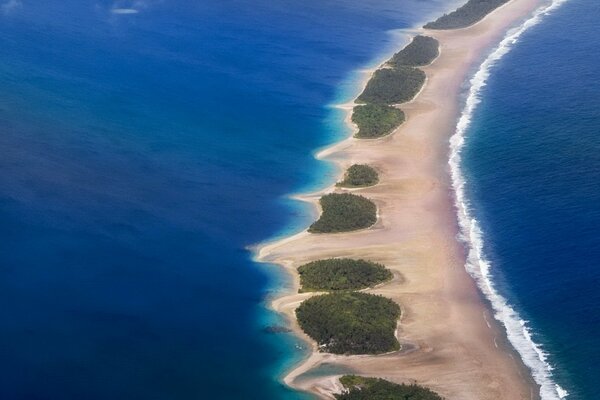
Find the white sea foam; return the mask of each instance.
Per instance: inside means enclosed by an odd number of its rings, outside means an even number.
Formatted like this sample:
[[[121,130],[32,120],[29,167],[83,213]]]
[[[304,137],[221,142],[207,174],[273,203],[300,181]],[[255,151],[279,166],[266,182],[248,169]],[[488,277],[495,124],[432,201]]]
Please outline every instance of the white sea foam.
[[[543,349],[532,338],[531,329],[502,295],[495,288],[490,271],[491,265],[483,253],[483,235],[478,222],[471,214],[471,208],[465,193],[465,179],[461,170],[461,151],[464,145],[465,137],[475,109],[480,101],[480,94],[486,83],[493,65],[510,51],[513,46],[526,31],[540,22],[543,17],[556,9],[568,0],[554,0],[550,4],[539,9],[521,25],[509,31],[502,41],[485,60],[470,81],[470,87],[463,112],[457,123],[456,131],[450,140],[451,149],[449,162],[456,198],[456,203],[461,231],[461,237],[468,250],[466,269],[474,278],[494,309],[495,318],[505,326],[509,340],[520,355],[524,363],[531,371],[534,379],[540,386],[540,395],[543,400],[559,400],[568,396],[568,392],[552,380],[552,368]]]
[[[121,15],[130,14],[135,14],[139,13],[139,10],[132,8],[112,8],[110,11],[111,13],[116,14],[123,14]]]

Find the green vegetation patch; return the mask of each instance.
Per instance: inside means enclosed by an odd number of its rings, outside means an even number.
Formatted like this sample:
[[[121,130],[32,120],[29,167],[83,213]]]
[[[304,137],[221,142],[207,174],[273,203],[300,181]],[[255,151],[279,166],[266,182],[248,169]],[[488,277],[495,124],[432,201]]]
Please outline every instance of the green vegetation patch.
[[[372,186],[378,183],[379,179],[377,171],[371,167],[367,165],[361,164],[355,164],[350,166],[346,172],[344,178],[344,180],[338,183],[337,186],[354,188],[357,187],[365,187]]]
[[[337,292],[329,294],[312,297],[301,304],[296,311],[298,321],[303,331],[318,343],[322,351],[338,354],[377,354],[397,350],[401,348],[395,336],[395,332],[397,321],[400,316],[400,307],[393,301],[384,297],[360,292]]]
[[[439,44],[437,40],[431,37],[418,35],[406,47],[392,57],[388,62],[389,65],[393,67],[404,66],[422,66],[430,64],[439,54]]]
[[[425,81],[425,73],[417,68],[402,66],[395,68],[386,68],[377,70],[367,84],[365,90],[356,100],[360,103],[395,104],[403,103],[412,100],[422,87]]]
[[[423,28],[430,29],[436,29],[441,30],[462,28],[470,26],[481,20],[488,14],[497,8],[508,2],[510,0],[469,0],[467,3],[449,14],[445,14],[435,21],[427,23]]]
[[[311,262],[298,268],[302,287],[302,291],[329,291],[352,290],[358,290],[374,286],[391,279],[393,275],[390,271],[380,264],[360,259],[359,260],[342,258],[343,259],[327,259]]]
[[[339,194],[333,193],[323,196],[320,200],[322,211],[321,217],[309,227],[308,231],[312,233],[331,233],[351,231],[370,227],[377,221],[377,209],[375,204],[365,197],[347,193]]]
[[[359,130],[355,137],[363,139],[369,139],[381,137],[390,133],[405,121],[405,116],[403,111],[392,106],[381,104],[367,104],[354,107],[352,117],[352,121],[358,126]]]
[[[347,375],[340,378],[340,381],[345,388],[344,392],[340,394],[336,394],[335,398],[339,400],[442,400],[442,398],[436,393],[427,388],[414,384],[408,385],[402,384],[398,384],[377,378],[368,378],[352,375]]]

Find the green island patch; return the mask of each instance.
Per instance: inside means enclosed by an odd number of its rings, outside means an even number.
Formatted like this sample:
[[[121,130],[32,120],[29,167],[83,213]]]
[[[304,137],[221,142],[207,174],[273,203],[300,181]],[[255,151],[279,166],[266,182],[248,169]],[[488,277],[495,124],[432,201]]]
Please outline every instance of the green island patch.
[[[454,11],[448,14],[445,14],[434,21],[428,23],[423,27],[426,29],[430,29],[445,30],[462,28],[470,26],[476,23],[482,19],[488,14],[497,8],[508,2],[510,0],[469,0],[468,2]]]
[[[405,121],[405,112],[391,105],[403,103],[412,100],[422,88],[426,79],[425,73],[416,67],[430,64],[439,54],[439,42],[432,37],[417,35],[409,44],[396,54],[386,63],[386,67],[375,71],[363,91],[355,101],[362,104],[353,108],[352,121],[360,128],[355,138],[377,138],[387,135]]]
[[[321,351],[337,354],[379,354],[397,350],[401,347],[395,336],[396,325],[401,313],[399,306],[391,300],[381,296],[357,292],[335,292],[328,294],[312,297],[303,302],[296,311],[296,316],[303,331],[318,343]]]
[[[359,130],[354,137],[364,139],[369,139],[378,138],[387,135],[403,123],[405,119],[405,115],[403,111],[393,106],[382,104],[367,104],[354,107],[352,117],[352,121],[357,125]]]
[[[352,375],[345,375],[340,378],[340,382],[344,387],[344,391],[340,394],[334,395],[337,400],[443,400],[438,394],[427,388],[414,384],[409,385],[403,384],[398,384],[379,378],[370,378]]]
[[[331,259],[317,260],[298,267],[302,292],[319,291],[329,291],[358,290],[368,288],[389,280],[393,277],[392,273],[382,265],[377,263],[360,259],[356,259],[340,258],[336,259]]]
[[[430,64],[439,54],[439,42],[434,38],[427,36],[418,35],[404,48],[393,56],[387,63],[388,65],[393,67],[404,66],[424,66]]]
[[[309,227],[308,232],[315,233],[332,233],[352,231],[367,228],[373,225],[377,220],[377,207],[372,201],[362,196],[346,193],[334,193],[323,196],[320,200],[320,204],[322,208],[322,213],[319,219]]]
[[[350,166],[344,175],[344,179],[336,184],[337,186],[342,187],[352,188],[367,187],[372,186],[378,183],[379,179],[377,171],[371,167],[367,165],[361,164],[355,164]]]
[[[412,100],[420,90],[425,82],[426,77],[424,72],[414,67],[401,66],[396,68],[385,68],[375,71],[361,95],[357,98],[357,102],[361,103],[394,104],[400,104]]]

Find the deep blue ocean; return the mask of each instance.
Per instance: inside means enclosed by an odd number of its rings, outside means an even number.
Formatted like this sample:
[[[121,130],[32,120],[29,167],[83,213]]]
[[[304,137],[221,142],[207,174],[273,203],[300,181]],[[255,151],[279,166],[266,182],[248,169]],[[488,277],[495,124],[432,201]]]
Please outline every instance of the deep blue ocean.
[[[305,227],[311,217],[308,210],[286,198],[288,194],[325,185],[333,179],[332,167],[313,158],[313,151],[346,135],[341,113],[330,104],[351,99],[359,92],[357,69],[372,65],[408,40],[389,31],[416,26],[451,6],[446,0],[293,1],[283,0],[131,0],[70,0],[52,1],[2,0],[0,12],[0,400],[115,399],[302,399],[307,396],[287,390],[279,381],[284,371],[306,355],[292,335],[264,333],[265,326],[286,323],[265,307],[269,297],[288,283],[276,267],[256,264],[247,246]]]
[[[103,399],[308,399],[279,383],[284,371],[305,356],[303,344],[290,335],[266,333],[265,327],[286,323],[267,308],[268,298],[287,286],[287,278],[274,266],[253,263],[250,245],[305,228],[313,216],[300,204],[287,199],[289,194],[321,187],[334,179],[336,170],[312,157],[315,150],[348,135],[341,112],[330,105],[351,100],[359,91],[360,68],[375,65],[408,39],[392,30],[414,27],[462,1],[432,0],[344,0],[295,2],[279,0],[211,0],[51,1],[5,0],[0,7],[0,400]],[[572,0],[527,32],[494,69],[473,119],[463,156],[468,195],[485,234],[485,252],[492,265],[496,285],[526,321],[554,367],[554,379],[571,394],[569,399],[590,399],[599,373],[600,347],[594,340],[600,330],[600,233],[600,81],[597,76],[600,10],[593,0]]]
[[[522,35],[511,51],[496,63],[480,96],[481,102],[473,115],[463,153],[463,169],[466,179],[466,188],[474,216],[479,220],[483,234],[485,256],[491,264],[492,275],[499,291],[528,323],[533,339],[547,355],[547,362],[554,368],[552,380],[569,393],[568,400],[590,400],[598,398],[598,384],[600,376],[600,187],[600,80],[597,73],[600,62],[600,50],[597,44],[600,39],[600,7],[595,0],[569,0]]]

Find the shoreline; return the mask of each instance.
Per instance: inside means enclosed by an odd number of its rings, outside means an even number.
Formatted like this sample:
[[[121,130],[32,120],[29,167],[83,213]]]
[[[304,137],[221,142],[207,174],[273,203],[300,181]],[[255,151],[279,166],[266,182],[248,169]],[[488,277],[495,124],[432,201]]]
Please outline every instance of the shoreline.
[[[272,308],[288,317],[293,331],[312,347],[312,353],[282,379],[288,386],[327,398],[340,389],[336,376],[321,376],[297,380],[301,375],[325,362],[355,371],[362,375],[384,378],[399,383],[416,382],[432,389],[449,399],[535,399],[540,388],[531,377],[531,373],[507,339],[504,329],[495,319],[489,303],[465,269],[469,250],[458,238],[460,230],[451,175],[448,164],[450,155],[450,137],[454,135],[462,107],[463,84],[469,81],[474,69],[515,23],[525,19],[547,0],[512,0],[470,27],[445,31],[419,29],[414,31],[436,38],[440,44],[440,55],[431,64],[420,68],[427,74],[426,82],[414,99],[402,105],[407,120],[392,133],[381,138],[368,140],[348,138],[318,152],[316,157],[334,162],[342,173],[352,163],[368,163],[380,172],[380,183],[372,187],[352,189],[374,201],[378,207],[378,219],[374,226],[357,232],[311,235],[305,231],[259,246],[254,257],[259,261],[281,265],[293,278],[293,293],[282,295],[271,303]],[[318,353],[314,342],[300,330],[294,315],[295,308],[314,293],[296,293],[300,282],[295,268],[316,258],[343,257],[366,258],[386,265],[394,274],[393,280],[366,291],[387,296],[400,304],[403,312],[396,332],[402,347],[401,351],[378,355],[346,356]],[[317,211],[319,195],[340,190],[335,184],[321,191],[293,197],[311,203]]]

